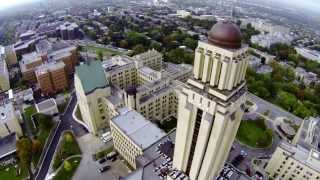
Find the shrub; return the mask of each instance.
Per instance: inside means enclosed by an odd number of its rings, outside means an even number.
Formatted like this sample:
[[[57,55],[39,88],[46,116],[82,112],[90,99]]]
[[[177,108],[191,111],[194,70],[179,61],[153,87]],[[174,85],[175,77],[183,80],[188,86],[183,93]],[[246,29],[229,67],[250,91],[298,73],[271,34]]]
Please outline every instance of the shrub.
[[[72,166],[70,162],[67,160],[65,160],[64,163],[64,169],[67,171],[71,171],[72,170]]]

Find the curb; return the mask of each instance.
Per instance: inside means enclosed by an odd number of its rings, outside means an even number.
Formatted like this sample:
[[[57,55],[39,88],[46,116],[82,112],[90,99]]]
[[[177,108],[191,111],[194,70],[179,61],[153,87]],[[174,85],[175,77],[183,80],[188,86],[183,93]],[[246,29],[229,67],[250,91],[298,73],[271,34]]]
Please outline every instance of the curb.
[[[87,129],[88,132],[90,132],[89,129],[85,123],[77,118],[76,114],[75,114],[78,107],[79,106],[78,103],[75,105],[75,109],[74,107],[72,114],[73,120],[74,120],[78,123],[80,124]]]

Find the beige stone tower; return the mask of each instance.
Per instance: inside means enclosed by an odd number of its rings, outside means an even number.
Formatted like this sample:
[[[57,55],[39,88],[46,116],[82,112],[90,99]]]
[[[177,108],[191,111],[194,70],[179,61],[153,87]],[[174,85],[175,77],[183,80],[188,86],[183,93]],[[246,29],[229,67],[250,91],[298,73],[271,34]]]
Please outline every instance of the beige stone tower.
[[[208,180],[217,175],[224,165],[236,135],[243,113],[243,105],[246,95],[245,76],[248,63],[247,58],[247,46],[241,43],[241,34],[239,28],[235,25],[227,21],[216,23],[208,33],[208,42],[203,42],[199,41],[195,54],[193,77],[188,80],[188,87],[183,89],[179,97],[178,119],[175,149],[174,154],[173,167],[185,173],[193,180]]]

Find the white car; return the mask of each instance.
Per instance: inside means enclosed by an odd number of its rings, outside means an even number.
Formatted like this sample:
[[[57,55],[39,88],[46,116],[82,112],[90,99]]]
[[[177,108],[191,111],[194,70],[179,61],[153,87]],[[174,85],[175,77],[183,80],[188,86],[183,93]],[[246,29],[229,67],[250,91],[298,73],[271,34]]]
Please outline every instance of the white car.
[[[232,176],[234,172],[231,170],[227,173],[226,177],[227,176],[228,178],[232,178],[230,177]]]

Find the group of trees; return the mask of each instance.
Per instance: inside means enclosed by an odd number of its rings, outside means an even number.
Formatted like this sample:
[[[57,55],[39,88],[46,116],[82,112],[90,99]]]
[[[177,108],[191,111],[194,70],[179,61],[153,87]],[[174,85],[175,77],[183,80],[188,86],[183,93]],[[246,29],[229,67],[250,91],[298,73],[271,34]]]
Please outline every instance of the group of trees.
[[[105,16],[98,19],[99,22],[109,27],[109,33],[104,35],[98,40],[99,43],[108,44],[112,43],[114,45],[119,47],[133,50],[132,55],[138,54],[146,51],[149,49],[155,49],[165,54],[165,60],[175,62],[177,63],[182,62],[192,64],[193,58],[193,50],[197,47],[197,43],[199,38],[198,36],[192,36],[182,31],[178,30],[178,25],[174,23],[169,23],[161,24],[161,22],[156,26],[148,24],[152,21],[145,17],[138,17],[124,16],[120,17],[114,16]],[[206,20],[201,20],[188,18],[184,20],[189,24],[193,26],[199,26],[207,28],[211,27],[215,22]],[[181,46],[186,46],[186,50],[178,48]],[[96,37],[92,34],[93,39]],[[91,38],[90,32],[88,32],[90,36]],[[90,22],[87,23],[90,25]]]
[[[20,166],[20,168],[27,169],[29,176],[30,180],[34,179],[33,170],[32,172],[31,166],[31,162],[32,164],[34,158],[39,155],[42,151],[44,144],[41,143],[39,139],[36,138],[32,139],[28,137],[22,137],[22,138],[18,140],[16,145],[17,149],[17,153]],[[52,127],[53,123],[51,117],[48,116],[43,114],[35,114],[33,117],[34,121],[38,122],[39,129],[44,130],[48,130]]]
[[[265,99],[280,106],[286,110],[302,118],[319,114],[320,110],[320,98],[313,98],[320,96],[320,86],[316,86],[315,88],[307,87],[301,83],[299,84],[294,81],[295,75],[292,68],[284,68],[275,62],[272,64],[273,72],[270,74],[258,74],[252,69],[248,68],[247,73],[247,82],[249,91],[264,99]]]
[[[250,23],[248,23],[246,28],[242,28],[241,31],[243,41],[247,44],[251,45],[251,38],[253,35],[257,35],[261,33],[259,31],[254,29]],[[241,21],[236,24],[240,25],[241,23]]]
[[[296,51],[293,46],[285,44],[279,43],[272,45],[268,51],[268,53],[275,55],[277,59],[281,60],[282,61],[287,61],[291,63],[294,67],[301,67],[307,70],[308,71],[313,72],[319,75],[320,75],[320,63],[305,58],[299,55]]]
[[[28,169],[27,170],[29,175],[29,179],[33,180],[34,178],[33,172],[31,168],[31,166],[32,160],[35,155],[41,151],[41,143],[37,140],[31,140],[31,139],[27,137],[24,137],[18,140],[16,145],[17,147],[17,151],[18,159],[20,164],[20,168]]]

